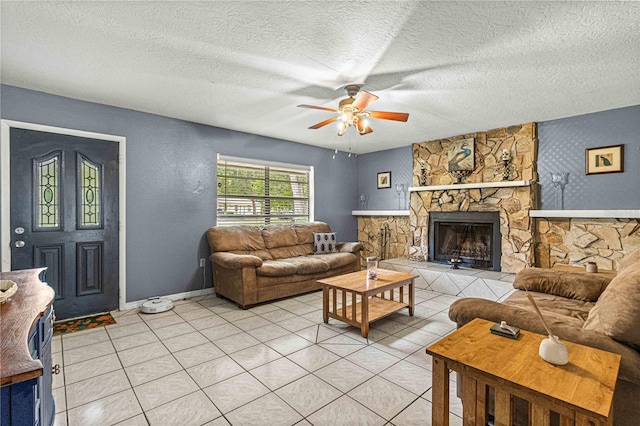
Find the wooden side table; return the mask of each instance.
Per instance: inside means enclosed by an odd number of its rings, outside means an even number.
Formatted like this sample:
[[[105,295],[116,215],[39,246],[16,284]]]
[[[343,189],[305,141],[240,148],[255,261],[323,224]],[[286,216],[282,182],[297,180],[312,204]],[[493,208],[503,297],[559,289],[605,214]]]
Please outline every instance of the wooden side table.
[[[560,414],[560,425],[593,426],[613,425],[612,403],[620,362],[620,355],[565,341],[569,355],[569,364],[560,367],[546,362],[538,356],[539,344],[546,336],[522,330],[517,341],[489,333],[492,323],[482,319],[476,319],[427,348],[426,352],[433,356],[433,390],[432,425],[449,425],[449,370],[457,371],[463,376],[463,424],[468,425],[487,425],[488,385],[495,389],[495,407],[494,420],[496,426],[513,425],[512,398],[517,397],[529,401],[530,425],[549,426],[550,410]]]
[[[586,274],[605,277],[611,279],[615,278],[617,274],[617,271],[607,270],[600,270],[594,273],[592,272],[587,272],[584,267],[561,264],[557,263],[553,265],[552,270],[557,270],[567,272]]]

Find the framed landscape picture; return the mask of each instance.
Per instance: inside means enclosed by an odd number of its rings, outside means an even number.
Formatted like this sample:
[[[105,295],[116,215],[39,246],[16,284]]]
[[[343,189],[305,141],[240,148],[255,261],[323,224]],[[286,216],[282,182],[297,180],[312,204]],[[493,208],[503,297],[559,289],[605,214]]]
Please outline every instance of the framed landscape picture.
[[[586,149],[586,175],[594,174],[609,173],[624,172],[624,145],[614,145],[605,147],[591,148]]]
[[[391,186],[391,171],[387,171],[389,172],[381,172],[377,174],[377,188],[379,189],[386,188],[390,188]]]

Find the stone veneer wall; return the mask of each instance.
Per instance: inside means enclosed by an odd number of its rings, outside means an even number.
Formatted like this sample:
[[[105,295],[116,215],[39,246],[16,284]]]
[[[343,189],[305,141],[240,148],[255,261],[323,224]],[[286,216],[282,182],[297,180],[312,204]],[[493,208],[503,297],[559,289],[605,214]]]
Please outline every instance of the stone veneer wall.
[[[428,239],[429,212],[480,211],[498,211],[500,215],[500,229],[502,236],[502,253],[501,266],[503,272],[515,272],[535,264],[534,220],[529,217],[529,210],[538,208],[536,184],[537,176],[535,167],[537,154],[537,128],[535,123],[526,124],[427,142],[413,144],[413,186],[420,186],[421,167],[426,167],[428,175],[427,185],[442,185],[454,183],[455,179],[447,171],[446,151],[452,142],[471,137],[475,138],[475,170],[463,183],[500,182],[502,178],[500,159],[503,149],[509,150],[512,161],[512,165],[509,179],[531,181],[531,185],[520,187],[507,187],[472,189],[425,190],[411,193],[410,206],[410,226],[411,238],[408,256],[413,259],[425,259]]]
[[[375,256],[382,260],[381,242],[382,238],[381,233],[385,223],[388,223],[390,232],[389,243],[390,256],[387,256],[388,259],[408,257],[408,236],[411,235],[408,216],[361,216],[357,218],[358,224],[358,240],[363,246],[362,266],[364,266],[364,260],[370,256]]]
[[[588,261],[595,261],[601,270],[617,270],[623,256],[635,250],[640,248],[640,219],[551,219],[538,218],[537,223],[537,234],[535,251],[536,261],[536,266],[549,268],[558,263],[572,265],[583,265]]]

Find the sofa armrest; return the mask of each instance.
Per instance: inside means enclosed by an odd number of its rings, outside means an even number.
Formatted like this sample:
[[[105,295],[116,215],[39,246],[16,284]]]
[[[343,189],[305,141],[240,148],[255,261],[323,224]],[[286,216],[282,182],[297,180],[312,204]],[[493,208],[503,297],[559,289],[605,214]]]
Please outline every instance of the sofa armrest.
[[[597,301],[599,297],[612,279],[601,275],[570,272],[550,269],[536,268],[526,268],[517,273],[513,285],[517,289],[544,293],[591,302]]]
[[[238,269],[252,267],[256,268],[262,265],[263,261],[259,257],[252,255],[243,255],[225,252],[217,252],[210,255],[210,260],[226,268],[233,269]]]
[[[338,243],[337,246],[339,252],[344,252],[356,254],[363,249],[362,245],[358,242],[344,242],[342,243]]]
[[[581,328],[582,321],[550,312],[544,312],[544,317],[553,333],[563,340],[619,354],[622,356],[619,378],[635,384],[640,385],[640,353],[631,347],[616,341],[601,333],[591,330],[585,330]],[[504,320],[508,324],[543,335],[547,334],[541,321],[534,311],[484,299],[472,298],[463,298],[450,305],[449,318],[457,323],[459,327],[471,321],[475,318],[479,318],[498,323]]]

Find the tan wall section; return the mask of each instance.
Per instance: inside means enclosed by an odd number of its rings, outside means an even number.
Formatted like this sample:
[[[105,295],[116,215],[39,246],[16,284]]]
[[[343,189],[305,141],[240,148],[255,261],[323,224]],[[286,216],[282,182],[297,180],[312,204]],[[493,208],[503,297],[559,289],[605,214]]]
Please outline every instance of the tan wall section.
[[[362,216],[358,218],[358,241],[363,245],[363,262],[366,257],[375,256],[382,260],[383,254],[381,244],[382,239],[381,232],[384,228],[385,223],[388,223],[389,233],[389,256],[384,257],[389,259],[396,258],[408,258],[408,237],[411,235],[409,225],[409,218],[405,216]]]
[[[640,248],[640,219],[550,219],[538,218],[536,222],[537,231],[536,240],[536,266],[550,268],[556,263],[582,266],[588,261],[593,261],[597,263],[599,269],[606,270],[617,270],[621,259],[628,253]]]

